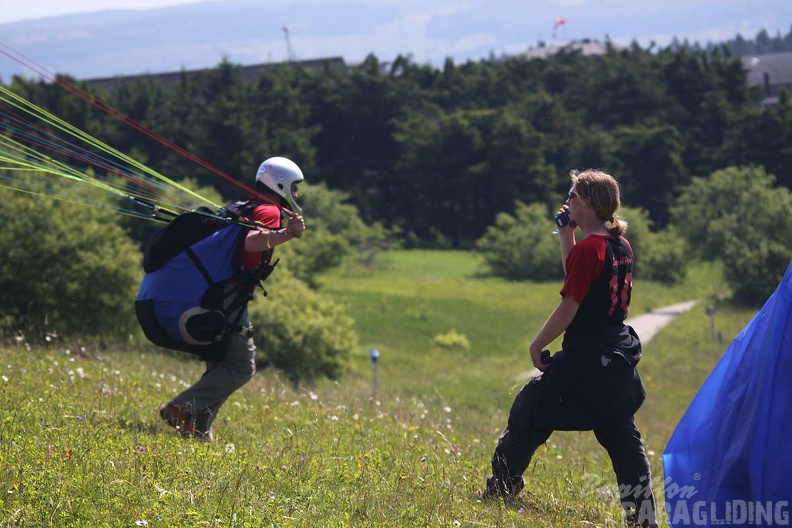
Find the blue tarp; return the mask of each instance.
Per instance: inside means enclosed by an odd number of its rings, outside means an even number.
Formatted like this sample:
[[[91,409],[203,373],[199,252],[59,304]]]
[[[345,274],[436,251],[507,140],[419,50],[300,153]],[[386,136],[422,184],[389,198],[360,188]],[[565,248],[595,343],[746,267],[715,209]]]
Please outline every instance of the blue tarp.
[[[792,499],[792,264],[790,264],[780,285],[759,312],[735,339],[691,403],[669,441],[663,456],[665,478],[666,508],[669,524],[674,528],[689,526],[770,526],[789,525]]]

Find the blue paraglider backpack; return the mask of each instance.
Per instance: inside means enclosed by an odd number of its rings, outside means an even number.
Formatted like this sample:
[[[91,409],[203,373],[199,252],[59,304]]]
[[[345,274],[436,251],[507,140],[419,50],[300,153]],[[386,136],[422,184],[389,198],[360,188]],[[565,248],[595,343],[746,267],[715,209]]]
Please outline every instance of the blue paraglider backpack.
[[[144,251],[143,266],[145,273],[135,303],[137,318],[146,337],[157,346],[198,355],[201,360],[217,361],[226,355],[230,335],[246,331],[239,324],[246,305],[252,298],[254,289],[271,274],[277,262],[271,263],[271,250],[263,255],[261,263],[257,269],[245,271],[242,267],[239,249],[241,241],[250,229],[256,227],[245,220],[259,203],[247,201],[230,204],[216,212],[204,207],[179,215],[153,235]]]

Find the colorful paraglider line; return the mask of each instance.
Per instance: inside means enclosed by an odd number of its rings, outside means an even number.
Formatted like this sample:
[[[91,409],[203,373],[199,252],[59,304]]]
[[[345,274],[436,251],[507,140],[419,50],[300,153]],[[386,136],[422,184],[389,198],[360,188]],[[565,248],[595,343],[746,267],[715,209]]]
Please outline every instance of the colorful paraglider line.
[[[37,171],[60,176],[100,188],[158,211],[173,214],[161,204],[148,201],[166,201],[169,205],[178,209],[189,210],[195,207],[174,203],[165,198],[165,189],[177,189],[193,206],[195,201],[218,208],[212,202],[134,159],[122,153],[0,85],[0,153],[0,160],[9,164],[2,169]],[[0,41],[0,53],[94,107],[241,188],[261,200],[271,201],[246,185],[119,111],[86,90],[53,73]],[[111,176],[104,179],[67,165],[39,152],[39,148],[60,156],[64,156],[91,166],[114,176],[120,176],[130,181],[120,186]],[[59,138],[59,134],[68,134],[104,154],[98,154]],[[292,211],[275,204],[287,215],[295,215]],[[57,130],[57,136],[46,129]],[[20,116],[27,113],[30,119]],[[109,159],[117,158],[121,163]],[[130,185],[136,188],[130,192]]]

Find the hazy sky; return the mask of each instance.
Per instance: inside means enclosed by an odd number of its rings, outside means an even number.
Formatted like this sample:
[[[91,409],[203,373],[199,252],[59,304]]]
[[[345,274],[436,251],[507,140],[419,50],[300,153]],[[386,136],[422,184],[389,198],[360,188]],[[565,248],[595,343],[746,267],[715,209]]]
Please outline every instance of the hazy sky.
[[[0,0],[0,45],[6,45],[47,65],[50,69],[83,78],[201,68],[218,64],[224,57],[239,65],[288,60],[282,29],[288,26],[292,58],[303,59],[341,55],[350,64],[362,61],[370,52],[386,62],[399,54],[410,54],[416,62],[440,65],[447,56],[459,62],[520,53],[540,42],[559,44],[575,40],[608,38],[617,45],[629,45],[633,40],[644,46],[654,43],[662,47],[676,38],[702,44],[725,41],[739,35],[751,39],[763,28],[773,35],[789,33],[792,22],[792,0],[233,0],[61,0]],[[171,18],[181,5],[207,3],[206,9],[192,11],[225,13],[226,21],[209,19],[200,40],[190,30],[196,19],[184,20],[180,27],[169,26],[167,31],[143,39],[133,33],[149,29],[119,22],[166,14],[108,13],[100,25],[96,16],[40,23],[23,21],[109,10],[142,10],[163,8]],[[0,79],[20,72],[16,64],[0,60]],[[247,12],[267,13],[252,20],[238,18]],[[562,18],[567,22],[556,33],[554,23]],[[106,26],[112,18],[116,25]]]
[[[212,0],[1,0],[0,24],[17,21],[53,16],[82,13],[110,9],[146,9],[207,2]],[[564,9],[586,4],[595,5],[600,4],[604,10],[612,10],[614,18],[634,16],[640,12],[667,11],[699,5],[717,7],[720,2],[734,3],[738,2],[753,3],[757,9],[757,14],[760,18],[765,0],[632,0],[625,1],[600,0],[528,0],[529,5],[531,1],[558,6],[559,16],[563,16]],[[427,6],[457,6],[462,8],[470,4],[481,3],[477,0],[456,0],[452,2],[445,0],[348,0],[344,3],[374,6],[408,4]],[[792,16],[792,0],[789,0],[789,11],[782,21],[778,19],[777,13],[765,20],[765,28],[771,31],[788,31]],[[297,2],[288,0],[261,0],[262,4],[269,6],[277,5],[339,3],[345,0],[301,0]],[[745,25],[744,30],[751,36],[750,32],[755,30],[755,24]],[[731,29],[739,29],[739,22],[736,27]]]
[[[0,0],[0,24],[17,21],[34,19],[51,16],[56,16],[91,12],[109,9],[134,9],[138,10],[201,3],[217,3],[223,0]],[[346,3],[366,5],[418,4],[449,3],[435,0],[423,0],[419,1],[411,0],[350,0]],[[270,7],[279,5],[300,4],[321,4],[338,3],[345,0],[303,0],[296,2],[289,0],[251,0],[251,3],[259,3]],[[584,3],[588,0],[551,0],[551,3],[572,5]]]
[[[195,3],[199,3],[195,0],[2,0],[2,9],[0,9],[0,24],[17,21],[53,16],[81,13],[109,9],[144,9]]]

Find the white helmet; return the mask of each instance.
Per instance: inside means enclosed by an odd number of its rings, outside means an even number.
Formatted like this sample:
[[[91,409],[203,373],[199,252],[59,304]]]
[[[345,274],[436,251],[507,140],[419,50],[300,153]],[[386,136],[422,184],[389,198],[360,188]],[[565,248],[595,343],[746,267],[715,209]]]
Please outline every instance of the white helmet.
[[[260,166],[256,175],[256,182],[261,182],[276,193],[286,199],[290,206],[293,212],[300,214],[303,210],[296,202],[294,194],[297,191],[296,186],[305,180],[302,171],[295,163],[288,159],[283,157],[273,157],[264,161]]]

